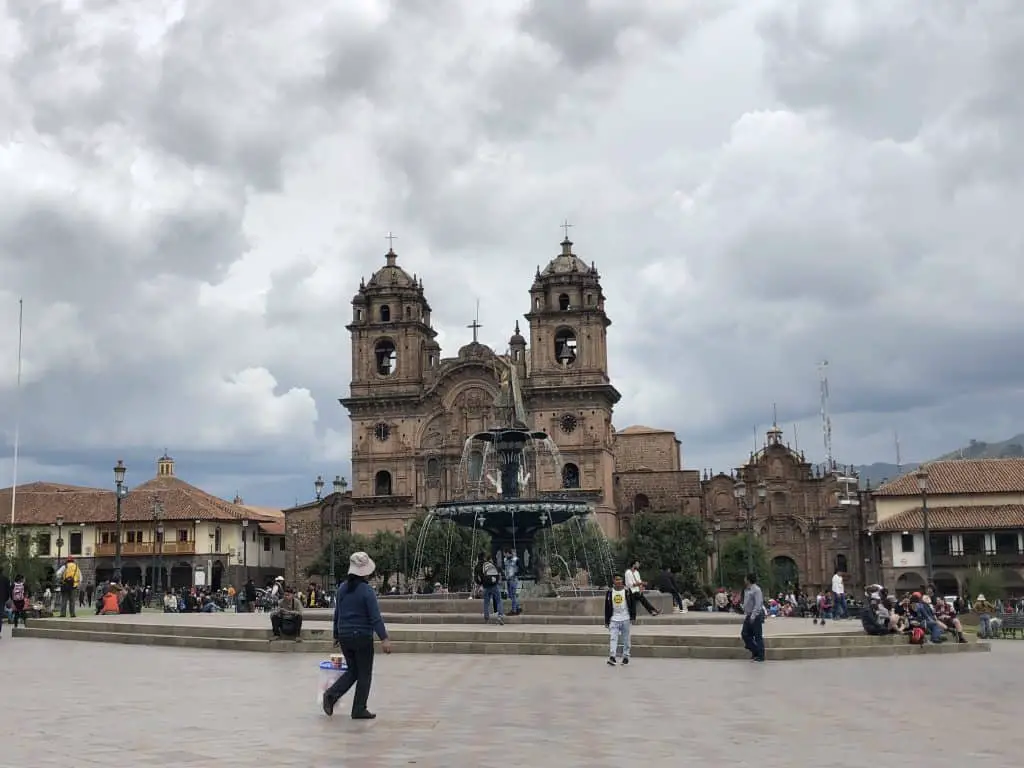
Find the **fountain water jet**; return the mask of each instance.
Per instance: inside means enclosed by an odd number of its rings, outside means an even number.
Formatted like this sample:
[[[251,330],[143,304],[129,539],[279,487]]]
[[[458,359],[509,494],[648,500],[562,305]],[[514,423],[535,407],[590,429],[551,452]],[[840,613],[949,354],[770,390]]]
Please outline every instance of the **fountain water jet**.
[[[505,413],[505,424],[470,436],[464,446],[459,471],[464,498],[440,503],[432,511],[437,519],[448,520],[465,527],[490,533],[494,549],[514,549],[523,564],[529,565],[520,575],[525,578],[539,576],[536,565],[540,560],[535,549],[536,535],[542,528],[586,517],[591,509],[589,503],[570,493],[538,491],[537,484],[539,475],[538,457],[550,458],[557,478],[561,477],[562,462],[555,442],[543,431],[528,429],[515,367],[502,361],[502,401],[497,404]],[[471,458],[480,455],[480,468],[474,467]]]

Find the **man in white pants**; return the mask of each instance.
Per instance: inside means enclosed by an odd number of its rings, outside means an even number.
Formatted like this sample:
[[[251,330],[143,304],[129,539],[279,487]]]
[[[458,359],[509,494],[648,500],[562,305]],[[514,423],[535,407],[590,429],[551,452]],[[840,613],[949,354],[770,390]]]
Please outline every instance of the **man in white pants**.
[[[616,575],[613,580],[613,586],[606,592],[605,611],[605,626],[609,629],[610,637],[610,654],[607,662],[609,666],[616,666],[618,647],[620,640],[622,644],[622,664],[627,665],[630,659],[631,647],[630,635],[631,625],[636,619],[636,602],[632,591],[626,587],[621,576]]]

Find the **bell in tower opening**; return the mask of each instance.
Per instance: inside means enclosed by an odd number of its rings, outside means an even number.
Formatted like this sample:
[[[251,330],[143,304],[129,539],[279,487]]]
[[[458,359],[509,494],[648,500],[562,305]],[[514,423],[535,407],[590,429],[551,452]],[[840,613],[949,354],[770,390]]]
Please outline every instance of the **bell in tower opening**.
[[[570,329],[560,329],[555,336],[555,344],[556,358],[561,366],[567,366],[575,362],[577,355],[577,340],[575,335]]]

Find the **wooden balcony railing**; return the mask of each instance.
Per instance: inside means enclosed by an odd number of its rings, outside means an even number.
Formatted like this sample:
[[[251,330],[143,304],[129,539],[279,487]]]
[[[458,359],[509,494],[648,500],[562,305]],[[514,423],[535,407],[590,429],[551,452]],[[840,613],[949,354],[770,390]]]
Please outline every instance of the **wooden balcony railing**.
[[[121,548],[122,556],[153,556],[161,553],[165,555],[190,555],[195,553],[195,543],[191,541],[185,542],[164,542],[162,547],[149,542],[141,543],[124,543]],[[116,544],[112,543],[95,544],[94,551],[95,557],[113,557],[116,553]]]
[[[1012,553],[1002,553],[998,554],[967,554],[961,555],[939,554],[933,554],[933,567],[938,568],[948,568],[952,567],[965,568],[976,568],[980,562],[983,566],[1011,566],[1015,567],[1024,566],[1024,554]]]

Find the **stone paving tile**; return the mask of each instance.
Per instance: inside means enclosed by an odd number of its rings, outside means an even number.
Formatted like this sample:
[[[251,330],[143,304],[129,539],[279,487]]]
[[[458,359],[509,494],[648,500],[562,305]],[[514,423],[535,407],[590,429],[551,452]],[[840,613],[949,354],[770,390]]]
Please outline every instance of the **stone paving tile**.
[[[1024,750],[1024,700],[1001,693],[1024,661],[1024,642],[999,642],[991,654],[764,664],[641,659],[627,667],[607,668],[601,659],[551,657],[379,656],[370,706],[381,716],[373,722],[351,722],[342,703],[333,719],[324,718],[316,704],[318,670],[315,657],[14,639],[0,639],[0,721],[5,738],[0,768],[105,767],[246,768],[343,766],[441,768],[485,768],[527,765],[539,768],[656,768],[686,764],[774,767],[926,764],[931,768],[1017,765]]]

